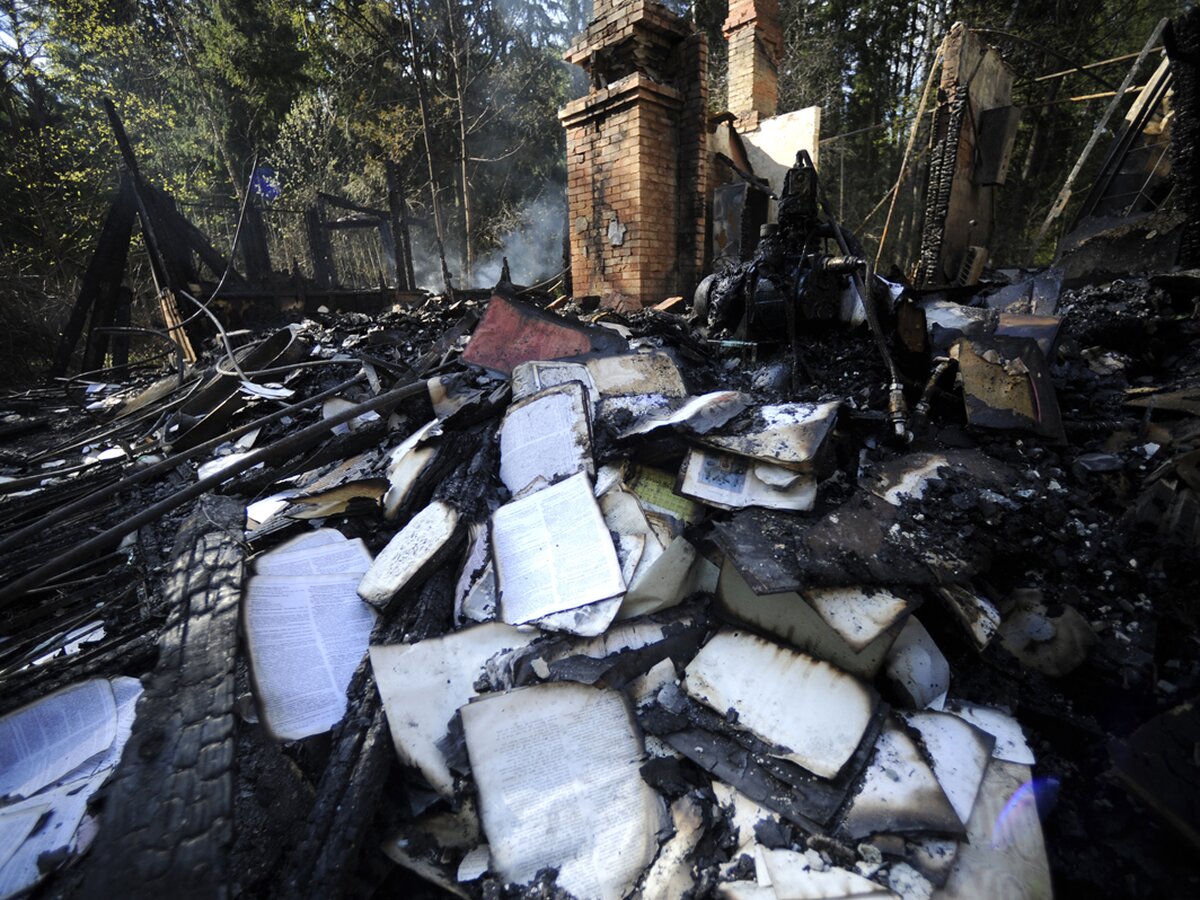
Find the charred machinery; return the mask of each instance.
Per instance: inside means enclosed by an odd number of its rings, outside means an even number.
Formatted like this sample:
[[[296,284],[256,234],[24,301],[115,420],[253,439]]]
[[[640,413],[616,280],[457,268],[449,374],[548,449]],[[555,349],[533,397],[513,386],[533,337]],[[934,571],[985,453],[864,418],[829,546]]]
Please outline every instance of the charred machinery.
[[[900,379],[881,329],[875,303],[867,288],[876,284],[857,238],[843,230],[832,215],[809,153],[801,148],[785,178],[782,194],[776,197],[761,181],[752,180],[752,187],[769,192],[778,202],[777,223],[763,225],[753,257],[707,277],[696,290],[694,313],[707,324],[711,336],[722,333],[741,341],[788,343],[794,350],[799,330],[807,324],[839,322],[854,325],[868,323],[890,374],[889,417],[897,438],[905,439],[907,410]]]

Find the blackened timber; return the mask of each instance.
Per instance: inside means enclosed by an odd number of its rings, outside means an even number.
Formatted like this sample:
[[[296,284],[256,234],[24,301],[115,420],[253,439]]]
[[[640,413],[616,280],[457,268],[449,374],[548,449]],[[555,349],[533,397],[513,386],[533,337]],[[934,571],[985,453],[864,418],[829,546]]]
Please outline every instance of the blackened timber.
[[[284,869],[286,874],[276,897],[292,899],[334,900],[349,894],[363,840],[373,819],[395,754],[380,697],[371,673],[369,659],[364,657],[348,688],[348,713],[334,732],[332,754],[321,779],[304,836],[294,848]],[[377,625],[371,644],[415,641],[441,634],[450,629],[453,604],[453,575],[444,569],[434,574],[418,592],[401,593],[398,615]]]
[[[80,894],[83,898],[181,896],[188,898],[222,898],[228,895],[227,849],[233,839],[234,681],[243,556],[239,539],[243,509],[236,500],[206,497],[179,531],[168,595],[170,617],[160,641],[160,660],[148,681],[128,747],[105,794],[97,841],[88,857]]]
[[[105,97],[102,101],[125,165],[129,172],[136,176],[139,172],[136,158],[126,131],[113,103],[109,98]]]
[[[1163,35],[1174,78],[1173,106],[1176,112],[1171,131],[1172,171],[1175,179],[1179,206],[1187,216],[1178,261],[1184,267],[1200,267],[1200,173],[1200,85],[1200,12],[1195,7],[1168,24]]]
[[[373,421],[357,428],[352,432],[332,436],[315,451],[295,454],[284,451],[278,456],[264,460],[264,470],[246,471],[217,489],[221,493],[246,497],[259,494],[278,482],[318,468],[345,460],[376,448],[387,437],[387,423],[383,421]]]
[[[315,279],[320,287],[325,290],[331,290],[337,282],[337,278],[327,232],[324,226],[322,213],[319,205],[305,210],[304,215],[311,256],[313,262]]]
[[[1151,75],[1129,110],[1083,202],[1076,213],[1070,231],[1076,230],[1085,218],[1098,215],[1124,217],[1143,210],[1137,208],[1153,178],[1153,173],[1147,174],[1144,168],[1131,164],[1131,154],[1146,152],[1146,148],[1137,144],[1143,138],[1147,126],[1159,109],[1162,102],[1172,87],[1171,67],[1162,66]],[[1126,202],[1131,194],[1135,199],[1131,202]]]
[[[167,271],[168,283],[172,290],[190,290],[189,286],[199,282],[199,276],[193,261],[186,227],[183,219],[170,195],[158,189],[143,178],[139,177],[135,180],[135,189],[142,198],[146,211],[153,220],[158,241],[158,249]]]
[[[152,632],[141,631],[134,627],[129,635],[110,641],[106,640],[100,647],[83,651],[74,656],[62,658],[70,661],[70,665],[43,665],[36,668],[32,676],[22,680],[20,684],[5,685],[5,711],[33,702],[60,689],[93,677],[108,677],[115,672],[134,672],[150,668],[158,653],[156,635]]]
[[[350,407],[335,415],[293,433],[269,446],[252,452],[224,470],[202,479],[141,511],[132,517],[88,539],[10,583],[0,587],[0,609],[7,608],[31,589],[42,585],[49,579],[96,554],[117,546],[124,537],[146,524],[156,521],[168,512],[213,489],[218,485],[278,453],[309,447],[328,437],[329,429],[370,411],[385,409],[411,397],[428,391],[424,380],[409,383]]]
[[[127,377],[130,345],[130,329],[132,316],[132,290],[126,285],[120,283],[117,287],[117,296],[114,323],[116,330],[111,339],[112,369],[111,376],[114,381],[122,381]]]
[[[341,197],[323,192],[318,192],[318,202],[323,202],[335,207],[360,214],[356,216],[329,221],[322,219],[321,226],[325,231],[340,230],[377,229],[379,236],[386,283],[405,289],[406,285],[401,285],[398,276],[398,260],[402,258],[402,254],[398,254],[394,228],[390,218],[395,213],[388,211],[360,205]]]
[[[396,242],[394,232],[389,219],[383,217],[378,223],[383,263],[385,271],[386,283],[400,287],[398,264],[399,258],[396,251]]]
[[[105,97],[103,104],[122,155],[132,188],[156,286],[160,292],[171,288],[170,273],[161,248],[158,223],[151,210],[154,201],[138,188],[145,184],[141,178],[129,138],[111,100]]]
[[[137,183],[138,190],[146,196],[154,215],[158,216],[157,224],[161,232],[160,237],[166,239],[174,277],[178,279],[177,285],[187,290],[189,284],[198,282],[198,278],[191,257],[191,252],[218,277],[226,276],[227,283],[233,285],[245,283],[243,277],[235,270],[221,253],[211,246],[206,236],[193,224],[179,212],[173,198],[166,192],[141,178]]]
[[[270,257],[265,228],[261,210],[256,199],[252,196],[246,204],[243,230],[241,240],[241,249],[247,279],[254,283],[262,283],[269,279],[272,273]],[[223,273],[218,271],[218,277]]]
[[[98,326],[114,323],[101,321],[94,311],[103,304],[101,298],[111,296],[115,305],[115,296],[125,269],[136,209],[131,175],[127,174],[122,177],[116,197],[107,214],[70,317],[62,333],[56,354],[53,371],[56,376],[64,374],[90,314],[92,321],[83,370],[97,369],[103,362],[94,363],[97,350],[93,348],[93,340],[100,341],[102,334],[96,330]]]
[[[397,277],[397,287],[402,290],[412,290],[416,287],[412,260],[410,235],[408,226],[407,205],[399,190],[397,173],[395,164],[388,160],[386,167],[391,233],[393,241],[393,252],[398,270]]]
[[[339,196],[323,192],[318,192],[318,198],[332,206],[361,214],[377,220],[385,218],[389,215],[388,211],[358,204]]]
[[[21,546],[32,537],[53,526],[65,521],[73,515],[98,505],[103,501],[142,482],[172,471],[182,463],[205,455],[224,442],[234,440],[258,428],[299,412],[324,400],[337,395],[361,381],[364,376],[358,375],[327,390],[284,407],[187,450],[172,455],[166,459],[143,468],[136,469],[123,479],[99,488],[75,500],[65,503],[56,500],[53,508],[16,532],[0,539],[0,554]]]

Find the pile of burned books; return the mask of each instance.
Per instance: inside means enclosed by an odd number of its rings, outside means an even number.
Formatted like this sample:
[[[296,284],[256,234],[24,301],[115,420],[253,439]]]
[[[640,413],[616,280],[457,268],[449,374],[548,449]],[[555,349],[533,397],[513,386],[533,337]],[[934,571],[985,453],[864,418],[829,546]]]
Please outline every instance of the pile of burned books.
[[[263,722],[278,740],[292,740],[328,730],[342,717],[355,665],[365,651],[411,795],[424,797],[382,847],[398,863],[460,897],[479,897],[486,884],[549,884],[578,898],[679,897],[690,891],[733,897],[988,897],[999,883],[1019,883],[1030,896],[1049,895],[1049,873],[1031,781],[1032,756],[1017,722],[1003,711],[956,699],[948,664],[917,611],[933,583],[969,641],[984,647],[994,636],[999,613],[966,585],[972,566],[943,547],[920,552],[918,499],[939,479],[997,496],[1020,481],[967,453],[913,454],[862,476],[860,491],[828,513],[808,512],[800,530],[790,517],[815,509],[842,405],[837,399],[780,403],[731,389],[692,393],[673,351],[496,297],[464,349],[466,366],[428,382],[434,417],[392,448],[330,470],[327,490],[371,485],[383,522],[376,554],[325,524],[259,555],[245,590],[243,616],[253,682]],[[372,625],[417,602],[433,574],[449,572],[452,612],[440,634],[396,641],[372,640]],[[250,509],[250,539],[304,520],[314,493],[288,491]],[[963,577],[932,577],[954,564]]]

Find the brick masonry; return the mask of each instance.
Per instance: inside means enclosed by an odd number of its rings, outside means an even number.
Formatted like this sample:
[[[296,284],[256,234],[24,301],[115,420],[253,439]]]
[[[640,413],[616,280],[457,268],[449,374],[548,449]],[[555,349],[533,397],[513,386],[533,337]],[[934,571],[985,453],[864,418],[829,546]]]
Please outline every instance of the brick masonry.
[[[753,131],[761,120],[776,115],[778,99],[778,66],[783,43],[778,0],[730,0],[728,15],[723,27],[728,44],[728,107],[738,118],[737,128],[741,131]]]
[[[586,69],[593,83],[589,94],[559,110],[566,131],[572,279],[575,295],[621,294],[647,306],[673,295],[690,295],[703,271],[707,217],[706,43],[703,35],[653,0],[597,0],[588,30],[565,54],[566,59]]]

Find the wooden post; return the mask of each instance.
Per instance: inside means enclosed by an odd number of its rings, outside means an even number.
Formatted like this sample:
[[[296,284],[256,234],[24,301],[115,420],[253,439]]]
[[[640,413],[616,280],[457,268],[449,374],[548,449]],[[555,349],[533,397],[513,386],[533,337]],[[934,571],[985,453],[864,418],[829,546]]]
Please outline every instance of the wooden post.
[[[115,382],[126,378],[129,359],[130,341],[130,336],[128,332],[123,333],[117,332],[111,338],[112,367],[112,377]],[[122,283],[118,288],[114,322],[115,326],[122,329],[129,328],[131,324],[132,300],[132,290]]]
[[[95,331],[98,325],[108,325],[112,322],[100,323],[94,311],[101,297],[111,297],[106,302],[110,308],[115,304],[115,296],[125,269],[136,208],[133,193],[132,175],[127,173],[122,176],[117,195],[107,215],[69,319],[62,332],[54,361],[54,375],[64,375],[90,315],[92,320],[84,366],[84,370],[101,367],[105,348],[98,345],[104,335]],[[98,353],[101,363],[94,362]]]
[[[305,221],[310,250],[313,261],[315,279],[320,287],[325,290],[331,290],[337,282],[336,272],[328,239],[324,224],[321,206],[319,202],[305,211]]]
[[[386,171],[391,232],[397,269],[397,287],[402,290],[415,290],[415,285],[406,202],[399,188],[399,181],[395,164],[389,161],[386,166]]]
[[[272,273],[270,257],[262,211],[253,196],[247,201],[241,239],[242,254],[246,269],[245,273],[248,281],[257,284],[264,284]]]

